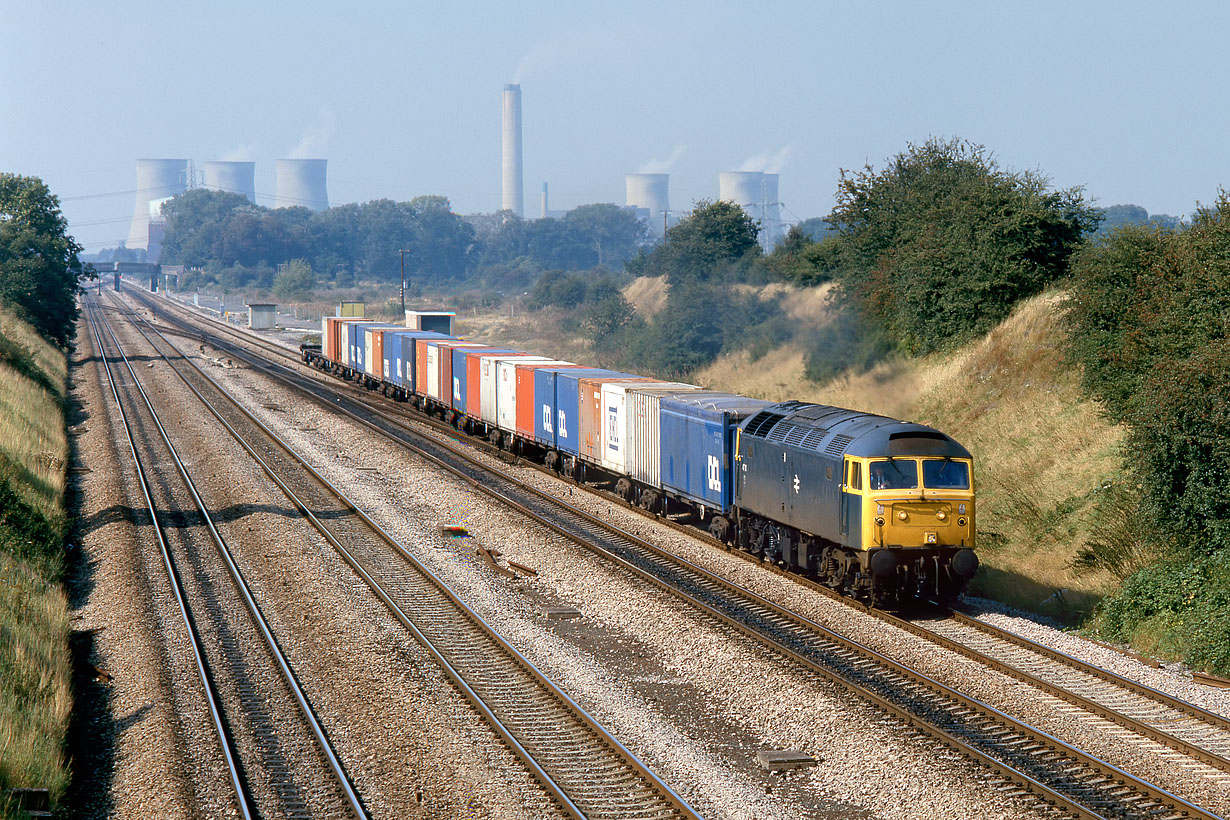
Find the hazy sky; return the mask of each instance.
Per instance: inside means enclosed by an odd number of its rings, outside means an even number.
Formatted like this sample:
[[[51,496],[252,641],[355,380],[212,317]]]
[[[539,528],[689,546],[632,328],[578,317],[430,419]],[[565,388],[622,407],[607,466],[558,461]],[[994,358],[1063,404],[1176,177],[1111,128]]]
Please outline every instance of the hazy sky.
[[[208,2],[73,2],[0,0],[0,170],[41,176],[60,197],[73,231],[89,252],[124,239],[132,211],[137,157],[256,160],[258,203],[272,204],[275,158],[298,154],[328,158],[331,203],[443,193],[459,212],[490,212],[500,203],[500,91],[507,81],[523,85],[525,213],[537,214],[542,181],[550,182],[551,209],[624,200],[624,173],[670,161],[672,208],[717,195],[717,175],[762,157],[781,165],[780,195],[786,219],[825,215],[831,208],[840,170],[875,164],[930,135],[957,136],[986,145],[1009,169],[1040,169],[1059,187],[1082,185],[1100,205],[1134,202],[1155,213],[1186,214],[1230,183],[1230,110],[1224,90],[1230,71],[1230,2],[806,2],[486,2]]]

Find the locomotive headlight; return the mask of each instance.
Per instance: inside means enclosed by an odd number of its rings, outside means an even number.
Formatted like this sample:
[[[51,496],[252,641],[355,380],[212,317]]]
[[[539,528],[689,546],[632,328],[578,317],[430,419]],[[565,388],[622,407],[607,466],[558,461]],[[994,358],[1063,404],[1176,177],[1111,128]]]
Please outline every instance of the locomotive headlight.
[[[967,519],[963,517],[960,517],[957,522],[959,526],[964,527],[967,523]]]
[[[947,518],[947,514],[944,510],[939,510],[936,515],[937,519],[944,522]]]
[[[903,510],[898,512],[897,517],[902,521],[907,520],[907,512]]]
[[[874,520],[875,520],[876,525],[882,527],[885,523],[885,518],[877,516]]]
[[[966,512],[966,504],[961,502],[958,506],[958,510],[959,514],[964,515]]]

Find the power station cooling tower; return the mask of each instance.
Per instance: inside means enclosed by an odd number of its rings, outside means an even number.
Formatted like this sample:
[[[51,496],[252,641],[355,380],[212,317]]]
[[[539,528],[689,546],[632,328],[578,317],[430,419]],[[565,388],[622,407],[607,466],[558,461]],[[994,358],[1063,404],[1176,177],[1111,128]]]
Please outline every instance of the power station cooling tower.
[[[506,84],[502,94],[502,200],[501,209],[511,211],[518,216],[523,216],[521,101],[520,85],[514,84]]]
[[[764,209],[762,229],[760,240],[762,248],[769,253],[782,237],[781,204],[779,200],[779,173],[763,173],[762,190],[763,195],[762,204]]]
[[[132,220],[126,246],[131,249],[148,249],[151,201],[172,197],[187,190],[187,159],[139,159],[136,164],[137,176],[137,193]]]
[[[298,207],[306,207],[315,211],[324,210],[329,208],[326,181],[327,159],[278,159],[275,164],[276,168],[276,187],[275,208]]]
[[[670,211],[668,194],[669,184],[669,173],[634,173],[626,175],[626,206],[642,209],[648,209],[650,229],[656,233],[663,229],[663,215]]]
[[[245,196],[250,202],[255,203],[254,162],[218,161],[205,162],[204,168],[206,189],[239,194]]]

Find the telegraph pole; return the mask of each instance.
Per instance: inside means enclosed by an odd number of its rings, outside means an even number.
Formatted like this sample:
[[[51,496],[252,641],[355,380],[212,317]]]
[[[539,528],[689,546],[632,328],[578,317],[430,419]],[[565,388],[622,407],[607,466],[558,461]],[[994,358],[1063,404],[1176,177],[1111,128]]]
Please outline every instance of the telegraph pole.
[[[399,249],[401,268],[401,307],[403,319],[404,321],[405,311],[405,289],[406,285],[404,259],[405,253],[410,252],[405,249]]]

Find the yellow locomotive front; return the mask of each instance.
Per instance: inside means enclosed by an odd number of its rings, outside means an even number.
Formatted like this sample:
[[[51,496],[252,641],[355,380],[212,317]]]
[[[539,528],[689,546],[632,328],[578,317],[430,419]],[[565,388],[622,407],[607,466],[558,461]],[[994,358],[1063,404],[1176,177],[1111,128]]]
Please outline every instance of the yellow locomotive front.
[[[861,530],[858,540],[868,553],[874,575],[886,581],[891,577],[893,587],[899,590],[914,588],[927,597],[951,598],[976,571],[975,540],[975,496],[971,458],[912,456],[846,458],[846,491],[857,500]]]

